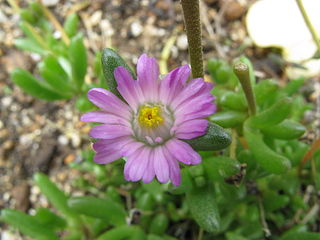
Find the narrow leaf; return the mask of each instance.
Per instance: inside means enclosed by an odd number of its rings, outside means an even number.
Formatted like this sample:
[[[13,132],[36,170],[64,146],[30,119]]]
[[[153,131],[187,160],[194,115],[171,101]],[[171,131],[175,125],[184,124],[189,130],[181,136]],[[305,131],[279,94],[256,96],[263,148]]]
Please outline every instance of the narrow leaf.
[[[67,204],[68,199],[64,192],[61,191],[47,176],[42,173],[36,173],[33,178],[36,184],[37,184],[41,191],[43,193],[56,209],[66,216],[70,217],[75,218],[77,217],[76,213],[71,209],[69,207]]]
[[[74,13],[70,15],[69,15],[65,21],[64,26],[63,26],[66,33],[69,37],[73,37],[77,32],[79,23],[78,16]]]
[[[218,180],[222,180],[228,177],[230,177],[234,175],[239,172],[240,168],[240,163],[235,159],[223,156],[215,156],[217,157],[213,157],[204,159],[204,162],[205,170],[209,178],[215,181]]]
[[[110,224],[117,226],[123,225],[126,223],[125,219],[127,215],[125,211],[121,205],[108,199],[101,199],[90,196],[86,196],[84,197],[77,197],[69,199],[68,202],[69,207],[78,213],[97,218],[110,222]]]
[[[215,200],[214,191],[209,187],[205,187],[203,188],[195,188],[187,193],[186,196],[187,203],[193,217],[200,227],[209,232],[217,232],[220,227],[220,218],[217,206]]]
[[[118,97],[122,98],[120,94],[117,89],[117,85],[116,81],[114,77],[114,71],[118,66],[122,66],[128,70],[134,79],[136,79],[136,75],[135,74],[122,58],[113,50],[109,48],[107,48],[103,50],[102,55],[102,62],[103,72],[108,86],[110,91],[117,95]]]
[[[211,121],[217,124],[222,127],[227,128],[231,128],[241,124],[242,123],[243,123],[247,116],[247,114],[243,112],[241,112],[229,110],[230,111],[225,111],[216,113],[210,117],[210,121]]]
[[[66,99],[67,97],[62,95],[48,87],[47,85],[40,81],[36,79],[28,72],[22,69],[17,68],[11,73],[11,77],[12,81],[20,87],[26,92],[34,97],[50,101],[57,100]]]
[[[86,49],[83,43],[83,37],[80,35],[74,36],[71,40],[69,48],[69,58],[71,63],[72,69],[73,78],[79,90],[82,86],[84,82],[84,78],[86,74],[87,70],[87,60]]]
[[[225,148],[229,146],[231,142],[231,136],[221,127],[215,124],[211,123],[209,123],[206,134],[202,136],[193,139],[187,140],[183,140],[186,142],[191,145],[192,148],[198,151],[209,151],[220,150]]]
[[[28,38],[20,38],[15,40],[14,41],[14,45],[18,48],[22,50],[27,51],[34,53],[36,53],[40,55],[44,55],[48,52],[40,46],[37,42],[32,39]]]
[[[35,220],[35,218],[22,212],[16,210],[10,209],[5,209],[1,211],[1,213],[0,220],[16,228],[22,232],[22,233],[31,237],[34,239],[41,240],[57,240],[59,239],[56,235],[51,229],[47,228],[39,222]]]
[[[291,99],[286,97],[284,98],[283,98],[273,105],[268,109],[252,117],[251,123],[254,127],[258,128],[262,128],[270,126],[275,125],[283,121],[289,114],[291,110]]]
[[[247,141],[249,148],[257,162],[266,170],[272,173],[279,174],[285,172],[291,168],[291,162],[285,157],[275,152],[267,146],[264,142],[261,134],[255,129],[250,125],[250,120],[247,120],[244,125],[244,136]]]
[[[278,139],[282,139],[289,140],[298,138],[302,136],[306,130],[306,128],[301,124],[295,121],[291,120],[284,120],[284,121],[276,125],[267,127],[262,129],[262,132],[267,135],[271,136]]]

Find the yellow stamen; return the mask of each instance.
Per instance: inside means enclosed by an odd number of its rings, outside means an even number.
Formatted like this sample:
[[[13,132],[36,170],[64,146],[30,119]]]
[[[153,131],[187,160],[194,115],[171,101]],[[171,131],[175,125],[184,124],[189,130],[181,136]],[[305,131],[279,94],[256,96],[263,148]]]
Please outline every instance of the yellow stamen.
[[[152,107],[146,106],[142,106],[139,112],[139,123],[143,126],[147,127],[152,128],[159,126],[164,120],[161,115],[161,111],[160,107],[156,106]]]

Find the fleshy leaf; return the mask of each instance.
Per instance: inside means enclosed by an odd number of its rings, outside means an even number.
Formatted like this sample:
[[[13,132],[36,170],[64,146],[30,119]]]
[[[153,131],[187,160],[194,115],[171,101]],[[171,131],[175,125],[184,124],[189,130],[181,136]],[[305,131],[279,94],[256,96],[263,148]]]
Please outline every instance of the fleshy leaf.
[[[103,199],[97,198],[90,196],[86,196],[82,197],[78,197],[72,198],[68,200],[68,206],[73,210],[81,214],[105,220],[116,226],[124,225],[126,223],[125,219],[127,215],[125,211],[122,206],[115,202],[109,199]]]
[[[117,89],[117,85],[116,81],[114,77],[114,71],[118,66],[122,66],[128,70],[134,79],[136,79],[136,75],[135,74],[122,58],[113,50],[109,48],[107,48],[103,50],[102,55],[102,63],[103,71],[109,90],[116,95],[121,98],[122,98],[120,94]]]
[[[226,132],[223,128],[213,123],[209,123],[209,125],[207,129],[206,134],[202,136],[188,140],[183,140],[186,142],[191,145],[191,147],[197,151],[211,151],[220,150],[225,148],[229,146],[231,142],[231,138],[230,134]]]
[[[68,98],[68,96],[64,96],[50,88],[45,83],[40,81],[33,77],[29,72],[22,69],[16,68],[11,74],[12,81],[20,87],[26,92],[34,97],[50,101],[59,100]]]
[[[219,230],[220,226],[220,218],[213,190],[209,187],[205,187],[201,188],[195,188],[188,192],[186,196],[187,203],[193,217],[200,227],[209,232],[215,232]]]
[[[23,233],[33,238],[33,239],[42,240],[57,240],[59,239],[55,233],[50,229],[45,227],[46,226],[42,224],[35,219],[35,217],[31,216],[19,211],[11,209],[5,209],[1,211],[0,220],[18,229]]]
[[[262,135],[255,129],[250,125],[250,118],[244,123],[244,136],[247,141],[249,148],[257,162],[261,165],[260,166],[271,173],[280,174],[285,172],[291,168],[291,162],[285,157],[275,152],[271,149],[264,143]]]
[[[225,128],[231,128],[243,123],[247,116],[247,114],[243,112],[241,112],[229,110],[230,111],[225,111],[216,113],[210,117],[210,121],[211,121]]]

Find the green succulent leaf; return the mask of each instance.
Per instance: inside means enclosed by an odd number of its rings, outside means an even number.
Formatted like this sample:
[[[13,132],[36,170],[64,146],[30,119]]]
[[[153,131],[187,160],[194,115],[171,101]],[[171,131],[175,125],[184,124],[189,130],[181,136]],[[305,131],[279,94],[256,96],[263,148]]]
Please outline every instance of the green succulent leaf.
[[[68,98],[68,96],[62,95],[52,89],[46,84],[45,83],[38,80],[31,75],[28,71],[18,68],[11,73],[11,77],[12,81],[20,87],[26,92],[34,97],[41,99],[50,101],[66,99]]]
[[[122,98],[120,94],[117,89],[117,83],[114,77],[114,71],[117,67],[121,66],[127,69],[134,79],[136,79],[136,76],[134,72],[120,56],[113,50],[109,48],[105,48],[102,53],[102,63],[103,71],[109,90],[119,97]]]
[[[34,53],[36,53],[40,55],[44,55],[48,52],[40,46],[35,40],[28,38],[19,38],[15,40],[14,41],[14,45],[18,48],[22,50],[27,51]]]
[[[244,125],[244,136],[247,141],[249,148],[257,162],[261,165],[260,166],[271,173],[279,174],[283,173],[287,171],[291,168],[291,164],[290,160],[283,156],[277,153],[268,147],[263,140],[262,134],[252,127],[250,119],[248,119]]]
[[[56,209],[66,216],[69,217],[73,218],[77,218],[78,216],[77,215],[67,204],[68,197],[56,186],[56,184],[51,181],[45,174],[41,173],[36,173],[33,178],[35,182],[42,192]]]
[[[65,220],[48,209],[46,208],[38,208],[36,212],[35,219],[39,222],[40,222],[48,228],[57,229],[61,229],[65,228],[67,224]]]
[[[72,92],[73,94],[74,90],[69,81],[68,76],[59,63],[53,56],[48,56],[43,62],[43,63],[39,65],[40,74],[42,78],[46,80],[49,85],[58,92],[63,95],[65,95],[70,98],[72,97]]]
[[[306,129],[303,125],[297,122],[292,120],[287,119],[282,122],[276,125],[267,127],[262,129],[262,132],[267,135],[275,138],[280,139],[288,140],[295,139],[300,137],[305,133]]]
[[[300,78],[298,79],[292,80],[285,86],[283,90],[288,96],[292,96],[293,94],[297,93],[302,86],[304,84],[305,80],[304,78]]]
[[[225,93],[221,95],[220,99],[218,99],[218,104],[225,108],[232,110],[239,111],[245,111],[247,108],[247,103],[244,95],[239,93],[235,93],[230,91],[226,91]]]
[[[273,79],[269,79],[267,80],[263,80],[259,82],[259,83],[255,85],[254,89],[256,101],[259,106],[261,106],[267,101],[271,94],[275,93],[276,91],[279,87],[278,83],[274,80]]]
[[[220,227],[220,217],[219,213],[215,199],[214,193],[211,187],[207,186],[200,188],[195,188],[190,191],[186,193],[186,200],[189,208],[193,217],[200,227],[209,232],[215,232],[219,231]]]
[[[76,213],[82,214],[96,218],[98,218],[106,221],[113,225],[118,226],[124,225],[126,222],[125,220],[127,216],[126,212],[121,205],[109,199],[102,199],[90,196],[86,196],[82,197],[76,197],[68,199],[68,205],[72,210],[78,212]]]
[[[224,128],[231,128],[239,125],[244,122],[247,116],[247,113],[229,110],[228,111],[224,111],[216,113],[209,118],[210,120],[211,121],[215,123]]]
[[[240,169],[240,163],[235,159],[224,156],[217,156],[213,157],[204,159],[204,164],[206,172],[209,178],[213,180],[213,181],[222,180],[226,178],[230,177],[238,173]]]
[[[140,240],[144,240],[146,239],[146,235],[145,234],[139,227],[133,226],[121,226],[112,229],[99,236],[96,240]]]
[[[11,209],[5,209],[1,211],[0,220],[16,228],[23,233],[37,240],[57,240],[59,239],[52,229],[48,228],[44,225],[36,220],[35,217],[31,216],[19,211]]]
[[[209,126],[208,127],[205,135],[195,138],[188,140],[183,140],[186,142],[191,145],[191,147],[197,151],[211,151],[220,150],[225,148],[229,146],[231,142],[231,138],[230,134],[226,132],[223,128],[213,123],[209,122]]]
[[[169,225],[169,221],[168,217],[164,214],[163,213],[159,213],[153,218],[150,224],[149,231],[151,233],[155,234],[160,235],[164,234]]]
[[[73,79],[78,89],[81,90],[87,70],[87,60],[86,49],[83,42],[83,36],[81,35],[76,35],[76,36],[72,38],[70,43],[69,50],[69,58],[71,63]]]
[[[262,112],[251,118],[251,125],[257,128],[264,128],[266,127],[275,125],[280,123],[281,122],[290,114],[291,110],[291,99],[287,97],[285,97],[281,99],[276,103],[269,108]]]
[[[63,26],[66,33],[69,37],[71,37],[75,36],[78,30],[79,21],[78,16],[74,13],[70,15],[69,15],[65,21],[64,26]]]
[[[320,233],[312,232],[292,232],[285,234],[281,237],[280,236],[279,240],[320,240]]]

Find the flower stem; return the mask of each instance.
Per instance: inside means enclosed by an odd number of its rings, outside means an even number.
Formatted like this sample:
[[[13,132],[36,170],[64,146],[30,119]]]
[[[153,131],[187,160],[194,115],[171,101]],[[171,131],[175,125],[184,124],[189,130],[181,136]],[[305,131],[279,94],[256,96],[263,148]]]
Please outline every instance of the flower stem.
[[[256,103],[254,93],[252,89],[250,78],[249,68],[248,65],[245,64],[241,62],[234,64],[233,70],[236,75],[238,78],[245,94],[248,103],[249,109],[250,116],[251,115],[255,115],[256,111]]]
[[[301,0],[296,0],[298,6],[301,13],[308,28],[310,32],[317,47],[318,51],[319,53],[320,51],[320,40],[318,35],[310,20],[306,11],[303,5]]]
[[[181,0],[182,7],[184,16],[184,20],[186,28],[187,35],[189,48],[189,55],[191,64],[192,74],[192,78],[204,78],[203,61],[202,43],[201,38],[201,24],[200,19],[199,0]]]

